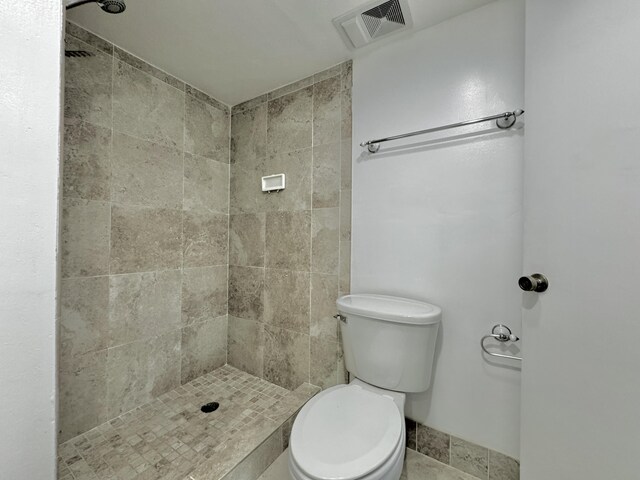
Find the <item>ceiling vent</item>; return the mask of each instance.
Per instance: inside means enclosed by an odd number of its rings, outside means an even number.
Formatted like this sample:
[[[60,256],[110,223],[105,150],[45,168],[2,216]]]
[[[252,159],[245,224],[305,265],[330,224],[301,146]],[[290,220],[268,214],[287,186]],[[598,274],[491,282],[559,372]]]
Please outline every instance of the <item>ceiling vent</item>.
[[[408,29],[413,25],[408,5],[408,0],[389,0],[382,3],[378,0],[359,7],[333,20],[334,25],[337,29],[346,44],[350,49],[359,48],[392,33]]]

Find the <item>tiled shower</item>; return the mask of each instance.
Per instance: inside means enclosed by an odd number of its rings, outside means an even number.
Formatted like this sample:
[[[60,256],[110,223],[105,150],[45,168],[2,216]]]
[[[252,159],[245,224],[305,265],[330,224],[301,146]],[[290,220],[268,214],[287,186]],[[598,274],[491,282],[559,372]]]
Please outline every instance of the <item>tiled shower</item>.
[[[351,167],[351,66],[348,62],[231,108],[75,25],[68,22],[65,49],[89,52],[89,56],[65,58],[65,142],[63,176],[61,316],[59,351],[59,442],[81,443],[128,418],[184,385],[202,392],[197,379],[227,364],[290,391],[308,382],[324,388],[346,381],[335,318],[335,298],[349,291]],[[282,192],[266,194],[259,189],[262,175],[285,173],[288,187]]]

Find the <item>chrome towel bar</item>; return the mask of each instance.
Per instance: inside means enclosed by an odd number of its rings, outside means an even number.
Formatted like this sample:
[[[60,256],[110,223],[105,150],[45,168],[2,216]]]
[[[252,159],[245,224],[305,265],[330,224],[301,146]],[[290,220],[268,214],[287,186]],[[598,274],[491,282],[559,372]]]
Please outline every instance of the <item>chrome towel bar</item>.
[[[379,151],[381,143],[440,131],[495,120],[498,128],[503,129],[510,129],[516,122],[517,118],[525,113],[523,109],[518,109],[511,112],[507,112],[471,120],[455,123],[433,128],[393,136],[374,140],[365,141],[360,144],[361,147],[367,147],[370,153],[375,153]]]
[[[519,337],[518,337],[511,332],[510,328],[504,325],[499,324],[492,327],[492,333],[488,335],[483,336],[480,342],[481,347],[484,352],[488,355],[495,357],[517,360],[522,362],[522,357],[510,355],[495,353],[488,351],[484,344],[484,341],[489,338],[492,338],[502,343],[509,341],[515,342],[519,341]]]

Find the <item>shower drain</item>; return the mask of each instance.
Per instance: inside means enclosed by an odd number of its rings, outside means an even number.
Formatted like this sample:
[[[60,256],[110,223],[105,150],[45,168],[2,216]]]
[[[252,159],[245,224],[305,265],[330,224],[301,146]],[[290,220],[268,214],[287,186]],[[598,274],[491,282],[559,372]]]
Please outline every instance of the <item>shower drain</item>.
[[[211,402],[206,404],[205,404],[201,407],[201,411],[205,413],[209,413],[213,412],[218,409],[220,403],[216,402]]]

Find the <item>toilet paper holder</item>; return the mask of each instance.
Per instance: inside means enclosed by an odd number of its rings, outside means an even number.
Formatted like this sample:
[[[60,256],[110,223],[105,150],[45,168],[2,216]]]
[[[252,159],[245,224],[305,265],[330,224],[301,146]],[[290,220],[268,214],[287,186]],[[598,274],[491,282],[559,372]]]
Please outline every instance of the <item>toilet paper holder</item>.
[[[488,351],[484,343],[486,339],[492,338],[502,343],[509,342],[507,341],[515,342],[520,341],[519,337],[512,333],[510,328],[501,324],[497,324],[492,329],[491,333],[482,337],[480,343],[482,349],[487,355],[495,357],[504,358],[522,361],[522,357],[511,355],[496,353]]]

